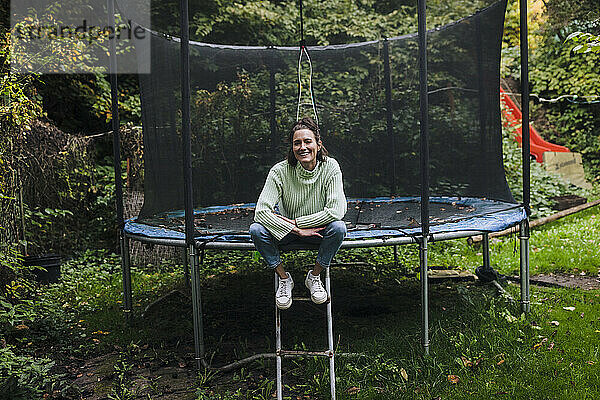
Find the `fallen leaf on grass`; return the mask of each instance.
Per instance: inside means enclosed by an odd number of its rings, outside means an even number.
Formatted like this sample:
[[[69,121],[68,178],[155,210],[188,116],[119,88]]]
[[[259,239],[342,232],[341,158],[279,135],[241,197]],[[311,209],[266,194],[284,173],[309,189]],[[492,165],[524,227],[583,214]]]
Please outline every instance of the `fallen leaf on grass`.
[[[460,357],[460,358],[462,362],[464,367],[472,367],[473,363],[470,360],[463,356]]]
[[[405,369],[403,368],[401,368],[400,372],[401,376],[404,380],[404,381],[408,382],[408,375]]]
[[[460,380],[459,376],[455,375],[448,375],[447,379],[448,379],[449,382],[453,384],[457,384]]]
[[[550,321],[549,324],[556,326],[558,326],[561,324],[557,321],[553,320],[554,321]]]
[[[29,329],[29,327],[23,324],[20,324],[14,327],[18,330],[25,330]]]
[[[548,341],[548,339],[547,338],[543,338],[540,342],[534,345],[533,348],[535,350],[539,349],[542,345]]]
[[[503,364],[505,361],[505,359],[502,359],[495,364],[498,365],[498,366]]]
[[[360,388],[355,386],[351,387],[347,390],[348,395],[349,394],[356,394],[360,392]]]
[[[575,309],[576,308],[571,306],[569,307],[563,307],[562,306],[563,310],[570,311],[574,311]]]
[[[593,361],[586,361],[586,364],[593,365],[596,363]]]

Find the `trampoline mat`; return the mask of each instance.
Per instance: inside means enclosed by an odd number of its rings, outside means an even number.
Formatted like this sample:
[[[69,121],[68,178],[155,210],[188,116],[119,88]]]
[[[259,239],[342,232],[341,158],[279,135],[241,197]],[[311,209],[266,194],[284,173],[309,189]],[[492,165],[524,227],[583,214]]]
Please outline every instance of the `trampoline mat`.
[[[421,222],[421,206],[419,197],[378,197],[378,198],[348,199],[348,211],[343,219],[348,229],[347,239],[355,239],[379,237],[414,235],[420,232]],[[516,204],[480,198],[432,197],[429,203],[430,232],[476,231],[489,232],[502,230],[514,225],[523,220],[526,216],[522,207]],[[231,205],[206,207],[195,210],[195,237],[200,240],[213,239],[218,235],[218,240],[244,241],[249,240],[248,230],[254,218],[254,203],[244,203]],[[125,231],[129,233],[151,237],[178,239],[185,238],[184,211],[170,211],[139,220],[135,219],[127,221]]]

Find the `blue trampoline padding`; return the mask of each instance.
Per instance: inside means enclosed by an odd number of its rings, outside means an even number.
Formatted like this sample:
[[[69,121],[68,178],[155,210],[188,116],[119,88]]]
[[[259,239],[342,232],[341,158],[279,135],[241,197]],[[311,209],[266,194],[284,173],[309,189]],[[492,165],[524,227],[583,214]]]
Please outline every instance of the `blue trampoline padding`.
[[[526,219],[526,213],[523,207],[515,204],[493,200],[477,198],[431,197],[430,202],[461,205],[474,207],[477,211],[475,215],[457,221],[444,223],[430,226],[430,233],[442,233],[466,231],[497,232],[513,226]],[[130,219],[125,222],[124,232],[134,235],[139,235],[152,238],[166,239],[185,240],[185,234],[178,231],[136,222],[136,219]],[[393,229],[352,230],[347,233],[346,240],[361,239],[369,239],[385,237],[397,237],[418,235],[421,231],[420,227],[413,228]],[[349,206],[353,203],[362,202],[381,203],[419,202],[419,197],[377,197],[375,198],[356,198],[348,199]],[[251,242],[250,235],[246,234],[225,234],[221,236],[216,235],[198,236],[196,240],[210,240],[228,242]],[[194,210],[194,215],[237,209],[254,208],[255,203],[234,204],[236,205],[206,207]],[[180,218],[184,217],[184,212],[180,210],[162,213],[160,218]]]

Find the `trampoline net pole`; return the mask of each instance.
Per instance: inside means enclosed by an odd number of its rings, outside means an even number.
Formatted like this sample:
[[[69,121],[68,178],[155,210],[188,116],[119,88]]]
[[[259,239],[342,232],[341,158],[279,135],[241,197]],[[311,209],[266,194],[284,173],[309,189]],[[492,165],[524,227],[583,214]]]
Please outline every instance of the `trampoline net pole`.
[[[115,174],[115,188],[116,220],[119,233],[119,243],[121,255],[122,276],[123,290],[123,304],[127,319],[129,319],[132,311],[132,299],[129,243],[123,232],[124,222],[123,191],[122,185],[121,168],[120,146],[118,89],[116,51],[116,38],[114,34],[109,41],[109,72],[111,91],[111,122],[113,137],[113,162]],[[115,9],[114,0],[107,0],[108,18],[108,26],[115,27]]]
[[[529,254],[529,223],[527,219],[520,223],[520,233],[519,237],[520,241],[520,278],[521,304],[522,312],[526,313],[530,312],[530,304],[529,269],[530,265]]]
[[[522,150],[523,184],[523,203],[528,218],[530,214],[530,141],[529,118],[529,88],[528,65],[528,33],[527,10],[527,0],[520,0],[520,42],[521,64],[521,81],[522,99],[521,103],[522,115]],[[527,217],[520,225],[520,256],[521,278],[521,292],[522,312],[530,312],[529,289],[529,223]]]
[[[193,246],[194,232],[193,198],[192,175],[191,133],[190,104],[190,81],[189,58],[189,35],[188,0],[180,0],[181,14],[181,84],[182,106],[182,133],[183,159],[184,191],[185,219],[185,225],[186,243]]]
[[[275,51],[273,47],[269,59],[269,95],[270,113],[269,117],[270,133],[270,145],[271,151],[275,152],[278,144],[277,126],[276,97],[276,82],[274,54]]]
[[[123,294],[123,300],[124,310],[127,314],[127,318],[129,318],[130,313],[132,310],[132,300],[131,277],[130,263],[129,244],[129,239],[121,232],[120,239],[121,260],[122,272]]]
[[[490,270],[491,268],[489,250],[489,234],[485,232],[482,236],[482,243],[483,265],[483,269],[486,270]]]
[[[395,177],[396,169],[396,158],[395,139],[393,131],[393,121],[392,98],[392,87],[390,66],[389,53],[389,42],[386,37],[383,42],[383,53],[382,53],[384,64],[385,93],[386,105],[386,129],[389,140],[390,148],[390,164],[389,168],[391,172],[390,175],[390,196],[396,195],[396,175]]]
[[[116,218],[118,229],[122,231],[124,224],[123,197],[121,170],[120,162],[121,162],[120,154],[119,111],[117,80],[116,41],[115,34],[109,41],[110,44],[109,71],[111,90],[111,121],[113,136],[113,161],[115,173],[115,186]],[[114,0],[107,0],[108,12],[108,26],[115,26],[114,10]]]
[[[422,313],[422,343],[425,354],[429,354],[428,319],[428,287],[427,264],[427,243],[429,232],[429,148],[428,113],[429,109],[428,100],[427,63],[427,37],[426,14],[426,0],[418,0],[418,26],[419,60],[420,104],[420,140],[421,194],[421,229],[422,235],[420,245],[420,266]]]
[[[529,118],[529,88],[528,65],[528,33],[527,10],[527,0],[520,0],[520,38],[521,72],[521,91],[522,95],[521,99],[522,121],[522,141],[523,185],[523,203],[528,216],[530,215],[530,141]]]
[[[428,280],[427,267],[428,263],[427,246],[428,237],[424,237],[419,245],[420,247],[420,273],[421,287],[422,319],[422,343],[425,355],[429,355],[429,331],[428,308]]]
[[[188,248],[189,263],[191,271],[192,295],[193,321],[194,331],[195,351],[197,367],[208,367],[205,358],[205,352],[203,330],[202,305],[200,291],[199,264],[198,255],[194,245],[190,245]]]
[[[429,145],[428,117],[429,107],[428,101],[427,62],[427,37],[426,14],[426,0],[419,0],[418,5],[418,25],[419,59],[420,107],[420,157],[421,179],[421,224],[423,237],[428,236],[429,232]]]

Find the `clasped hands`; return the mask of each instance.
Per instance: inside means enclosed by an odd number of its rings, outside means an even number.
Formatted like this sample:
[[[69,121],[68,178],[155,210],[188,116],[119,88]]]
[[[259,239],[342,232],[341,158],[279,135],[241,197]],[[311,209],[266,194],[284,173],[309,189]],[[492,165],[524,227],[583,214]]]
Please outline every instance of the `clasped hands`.
[[[323,230],[326,227],[299,228],[296,223],[296,221],[279,214],[274,214],[278,217],[294,225],[294,227],[292,230],[293,233],[301,237],[309,237],[314,236],[322,238],[323,237],[319,232]]]

